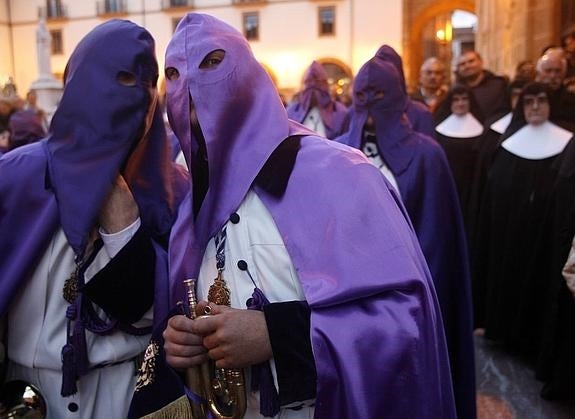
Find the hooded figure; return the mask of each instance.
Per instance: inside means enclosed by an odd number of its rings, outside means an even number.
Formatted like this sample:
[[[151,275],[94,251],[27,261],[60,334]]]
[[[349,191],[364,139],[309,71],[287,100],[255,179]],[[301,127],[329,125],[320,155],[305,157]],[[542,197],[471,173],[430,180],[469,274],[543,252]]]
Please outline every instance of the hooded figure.
[[[472,333],[470,282],[464,228],[454,183],[444,152],[439,145],[429,137],[413,131],[404,114],[408,100],[396,68],[391,64],[375,57],[362,66],[355,79],[353,112],[348,133],[335,140],[364,151],[368,157],[397,187],[410,218],[430,268],[442,313],[450,358],[458,417],[475,418],[474,347]]]
[[[247,41],[237,30],[209,15],[190,13],[179,24],[166,52],[167,101],[169,118],[191,167],[192,191],[180,209],[170,242],[172,302],[187,300],[183,280],[197,277],[197,298],[206,299],[214,277],[221,273],[230,291],[231,309],[210,302],[211,316],[194,320],[179,316],[172,317],[165,332],[167,360],[172,366],[190,367],[201,354],[193,349],[204,343],[209,356],[223,367],[252,366],[245,369],[246,382],[258,385],[246,385],[248,402],[245,417],[277,416],[331,418],[379,417],[382,413],[395,418],[455,418],[448,363],[439,312],[427,268],[401,204],[379,172],[360,154],[352,149],[327,140],[289,120],[269,76],[253,56]],[[215,330],[226,331],[234,333],[236,326],[246,346],[239,352],[234,338],[229,340],[226,351]],[[186,338],[190,346],[176,345],[176,336]],[[204,338],[193,344],[194,334]]]
[[[35,112],[28,110],[22,110],[14,112],[12,115],[9,122],[10,134],[10,148],[13,149],[42,139],[46,134],[40,117]]]
[[[548,235],[548,223],[550,198],[557,175],[556,166],[573,134],[548,121],[552,108],[548,86],[537,82],[526,85],[519,98],[511,122],[499,142],[499,146],[490,166],[478,216],[477,235],[473,257],[474,303],[476,327],[485,328],[485,338],[499,341],[509,348],[534,361],[541,344],[542,321],[547,304],[545,297],[549,289],[549,274],[541,269],[545,254],[555,241]]]
[[[288,105],[287,109],[288,117],[304,125],[321,136],[332,139],[342,134],[347,128],[347,120],[348,110],[343,104],[332,99],[329,89],[327,72],[319,62],[314,60],[304,75],[304,90],[300,92],[294,100]]]
[[[406,103],[406,108],[405,112],[411,124],[414,131],[433,137],[434,127],[432,115],[429,109],[423,104],[408,97]],[[387,45],[384,45],[380,47],[375,56],[383,60],[392,64],[397,69],[400,79],[400,84],[402,87],[405,94],[407,94],[407,87],[404,74],[402,59],[400,55],[391,47]]]
[[[76,411],[84,418],[126,416],[128,408],[126,397],[135,385],[134,358],[140,354],[148,339],[149,328],[137,328],[132,324],[143,318],[156,298],[154,309],[158,312],[166,307],[165,276],[161,282],[161,273],[167,271],[165,252],[157,242],[166,240],[171,226],[175,205],[172,184],[177,179],[170,170],[169,151],[161,115],[156,106],[158,72],[153,39],[145,29],[129,21],[113,20],[96,27],[82,39],[72,54],[65,71],[63,95],[55,114],[47,137],[38,142],[17,148],[0,158],[0,255],[0,314],[8,318],[8,378],[29,381],[45,395],[49,417],[64,417]]]

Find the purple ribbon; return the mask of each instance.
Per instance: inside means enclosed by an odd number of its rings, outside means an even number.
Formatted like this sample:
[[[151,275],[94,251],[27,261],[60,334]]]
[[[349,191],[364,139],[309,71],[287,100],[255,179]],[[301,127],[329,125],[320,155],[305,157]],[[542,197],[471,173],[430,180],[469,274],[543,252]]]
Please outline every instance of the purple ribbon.
[[[280,409],[279,396],[275,387],[270,365],[268,361],[252,366],[251,383],[251,391],[260,391],[260,413],[266,417],[273,417],[277,415]],[[264,306],[270,303],[262,291],[256,286],[251,298],[248,299],[246,303],[248,309],[262,311]]]

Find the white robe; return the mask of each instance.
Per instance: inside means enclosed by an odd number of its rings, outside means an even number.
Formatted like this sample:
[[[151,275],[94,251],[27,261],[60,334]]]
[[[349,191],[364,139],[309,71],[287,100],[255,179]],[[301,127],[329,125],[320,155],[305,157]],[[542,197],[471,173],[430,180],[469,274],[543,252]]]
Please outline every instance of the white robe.
[[[397,182],[393,174],[381,157],[376,143],[372,142],[366,142],[363,147],[362,151],[368,159],[375,167],[379,168],[380,171],[394,188],[398,195],[401,196]]]
[[[280,234],[270,213],[255,193],[250,191],[236,212],[239,216],[239,222],[235,224],[231,222],[227,222],[225,252],[225,268],[223,276],[231,292],[231,307],[246,309],[246,302],[251,296],[254,290],[254,286],[247,272],[239,269],[237,265],[239,260],[244,260],[253,279],[271,303],[285,301],[306,300],[294,267],[288,254]],[[217,276],[215,243],[213,237],[208,244],[203,258],[197,285],[197,300],[206,300],[209,288]],[[310,406],[314,401],[306,401],[306,406],[299,410],[282,409],[276,418],[294,419],[313,418],[314,408]],[[250,393],[248,397],[248,406],[244,419],[262,418],[259,412],[259,393]],[[274,363],[271,359],[272,372],[277,390],[277,378]],[[245,372],[246,382],[250,383],[249,368]]]
[[[16,296],[8,311],[8,379],[21,379],[35,385],[47,401],[48,419],[58,419],[67,417],[89,419],[122,419],[126,417],[136,380],[134,362],[130,361],[94,369],[78,381],[78,393],[69,397],[61,397],[62,369],[61,352],[66,342],[66,310],[68,306],[62,295],[65,281],[75,269],[74,252],[67,242],[64,232],[61,230],[54,235],[31,278]],[[119,332],[104,336],[97,336],[87,330],[86,335],[90,367],[130,360],[146,349],[150,335],[134,336]],[[86,279],[92,278],[133,236],[141,224],[139,220],[120,232],[110,235],[101,234],[104,245],[86,272]],[[76,413],[69,410],[71,402],[78,407]]]
[[[307,114],[302,123],[305,126],[309,128],[319,135],[319,136],[326,137],[326,133],[325,126],[322,119],[320,111],[318,107],[312,107]]]

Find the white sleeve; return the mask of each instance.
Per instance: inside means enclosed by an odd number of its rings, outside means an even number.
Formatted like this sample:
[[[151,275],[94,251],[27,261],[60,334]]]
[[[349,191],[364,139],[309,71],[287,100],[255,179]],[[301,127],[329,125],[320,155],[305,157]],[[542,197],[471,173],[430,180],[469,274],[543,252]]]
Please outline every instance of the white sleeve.
[[[118,232],[110,234],[105,233],[102,229],[99,229],[99,233],[103,241],[105,252],[100,251],[97,255],[94,260],[86,270],[85,275],[85,281],[87,282],[97,274],[112,258],[116,256],[119,252],[133,237],[141,225],[141,221],[139,217],[135,222]]]

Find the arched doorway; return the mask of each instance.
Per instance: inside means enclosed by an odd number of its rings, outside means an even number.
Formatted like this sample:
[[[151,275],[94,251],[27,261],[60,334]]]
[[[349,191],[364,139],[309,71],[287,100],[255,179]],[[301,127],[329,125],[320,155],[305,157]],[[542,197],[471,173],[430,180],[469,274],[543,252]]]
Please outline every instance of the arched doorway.
[[[410,28],[406,35],[404,51],[406,51],[403,57],[407,83],[412,88],[417,85],[419,69],[424,60],[430,56],[437,56],[445,62],[446,68],[450,69],[452,54],[451,50],[454,35],[455,35],[451,22],[454,11],[459,10],[473,14],[475,13],[475,0],[445,0],[435,1],[431,0],[408,24]],[[409,2],[405,1],[404,7]]]
[[[328,75],[328,81],[332,95],[335,99],[347,105],[351,104],[351,89],[353,77],[353,73],[347,64],[337,59],[333,58],[322,58],[317,60],[318,62],[322,64]]]

